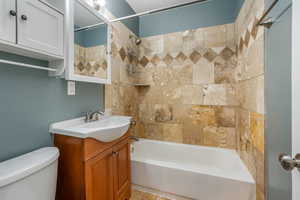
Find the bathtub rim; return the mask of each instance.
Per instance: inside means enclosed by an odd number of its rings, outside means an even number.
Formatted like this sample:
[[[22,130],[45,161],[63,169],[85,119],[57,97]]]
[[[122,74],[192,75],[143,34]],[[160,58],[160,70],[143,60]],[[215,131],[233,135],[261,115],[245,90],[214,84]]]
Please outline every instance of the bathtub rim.
[[[178,164],[176,167],[171,165],[164,165],[160,164],[163,162],[156,162],[158,163],[152,162],[155,160],[144,159],[139,156],[133,156],[135,152],[131,152],[131,161],[142,163],[146,163],[152,165],[168,168],[172,169],[176,169],[188,172],[191,172],[199,174],[207,174],[211,176],[225,178],[231,180],[247,183],[252,184],[256,184],[255,180],[248,169],[236,150],[223,148],[216,147],[212,147],[197,145],[178,143],[165,141],[161,141],[148,139],[140,139],[139,141],[132,143],[133,147],[135,143],[143,142],[149,142],[161,144],[166,144],[174,146],[183,147],[187,147],[195,149],[200,149],[198,148],[209,150],[220,151],[228,153],[234,154],[237,158],[238,159],[243,171],[247,172],[247,174],[242,177],[239,178],[221,174],[217,173],[212,173],[212,171],[209,171],[206,173],[202,171],[202,172],[196,169],[194,169],[183,167],[178,167]]]

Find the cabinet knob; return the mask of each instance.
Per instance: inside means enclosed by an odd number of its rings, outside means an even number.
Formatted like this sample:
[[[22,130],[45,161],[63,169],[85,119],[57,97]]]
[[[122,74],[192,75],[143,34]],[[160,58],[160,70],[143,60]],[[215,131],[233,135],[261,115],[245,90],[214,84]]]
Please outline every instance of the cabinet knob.
[[[10,10],[9,13],[11,16],[16,16],[17,14],[17,12],[13,10]]]
[[[113,152],[113,155],[118,155],[120,153],[118,152]]]
[[[26,15],[21,15],[21,19],[24,21],[26,21],[28,19]]]

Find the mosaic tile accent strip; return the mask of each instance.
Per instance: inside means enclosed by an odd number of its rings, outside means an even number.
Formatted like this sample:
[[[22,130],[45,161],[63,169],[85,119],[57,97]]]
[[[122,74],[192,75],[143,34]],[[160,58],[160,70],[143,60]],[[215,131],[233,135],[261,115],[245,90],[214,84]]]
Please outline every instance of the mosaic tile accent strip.
[[[228,47],[224,47],[223,51],[219,54],[216,53],[212,48],[204,49],[202,50],[202,54],[199,52],[195,50],[189,54],[188,53],[180,52],[176,54],[172,55],[170,53],[166,53],[166,55],[164,56],[160,54],[155,54],[151,56],[147,57],[148,56],[144,56],[139,60],[139,64],[143,67],[148,67],[149,63],[155,66],[160,66],[158,65],[163,64],[168,66],[176,62],[178,63],[176,64],[187,62],[185,61],[189,61],[196,65],[202,58],[206,58],[209,62],[213,62],[217,56],[220,56],[226,61],[232,58],[235,54],[235,52],[229,48]],[[123,56],[120,51],[120,57],[124,57]]]

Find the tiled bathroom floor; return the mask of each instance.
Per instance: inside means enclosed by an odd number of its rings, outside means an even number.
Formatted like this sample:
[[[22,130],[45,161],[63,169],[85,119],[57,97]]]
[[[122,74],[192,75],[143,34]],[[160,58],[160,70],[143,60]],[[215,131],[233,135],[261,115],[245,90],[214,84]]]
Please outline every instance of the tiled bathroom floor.
[[[172,200],[167,198],[157,196],[153,194],[142,192],[137,190],[133,190],[132,192],[132,196],[130,200]]]

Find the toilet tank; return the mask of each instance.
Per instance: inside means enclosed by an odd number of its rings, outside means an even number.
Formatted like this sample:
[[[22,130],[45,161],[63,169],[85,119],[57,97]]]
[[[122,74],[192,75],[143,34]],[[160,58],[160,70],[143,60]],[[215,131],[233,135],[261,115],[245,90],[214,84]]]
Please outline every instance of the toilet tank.
[[[0,163],[0,200],[22,200],[20,199],[29,200],[54,200],[55,198],[56,187],[57,177],[57,169],[59,152],[57,148],[53,147],[47,147],[32,152],[10,160],[5,161]]]

